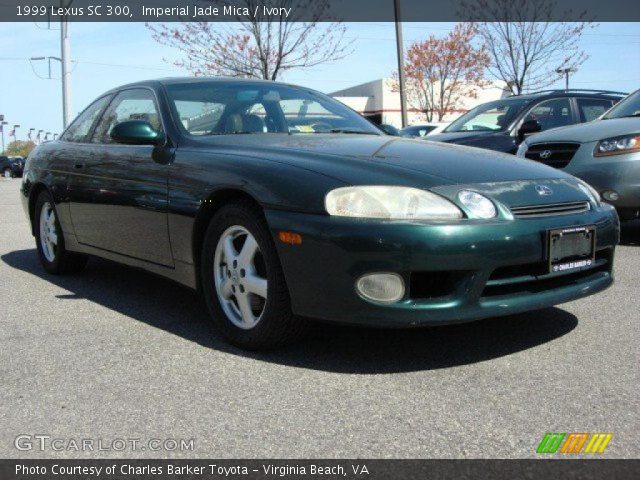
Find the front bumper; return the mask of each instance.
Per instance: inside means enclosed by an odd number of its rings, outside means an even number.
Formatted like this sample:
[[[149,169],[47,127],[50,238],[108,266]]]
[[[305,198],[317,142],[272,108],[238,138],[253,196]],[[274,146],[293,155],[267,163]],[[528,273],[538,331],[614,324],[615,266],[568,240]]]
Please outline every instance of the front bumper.
[[[604,198],[604,200],[617,208],[625,208],[640,209],[640,152],[600,157],[594,157],[593,153],[597,142],[589,142],[581,145],[569,163],[563,171],[580,178],[592,186],[602,195],[607,192],[616,192],[619,197],[615,200]]]
[[[619,238],[619,222],[613,209],[605,205],[588,213],[533,219],[476,221],[467,220],[452,224],[435,224],[361,220],[268,210],[266,216],[274,237],[289,289],[294,313],[304,316],[343,323],[383,326],[414,326],[462,322],[544,308],[592,294],[611,286],[614,248]],[[541,272],[540,267],[546,260],[545,241],[547,229],[580,225],[597,225],[597,260],[594,266],[569,274]],[[376,272],[397,272],[403,277],[407,290],[405,298],[394,304],[376,304],[362,298],[355,290],[355,282],[362,275]],[[301,245],[289,245],[278,241],[277,231],[299,232],[303,240]]]

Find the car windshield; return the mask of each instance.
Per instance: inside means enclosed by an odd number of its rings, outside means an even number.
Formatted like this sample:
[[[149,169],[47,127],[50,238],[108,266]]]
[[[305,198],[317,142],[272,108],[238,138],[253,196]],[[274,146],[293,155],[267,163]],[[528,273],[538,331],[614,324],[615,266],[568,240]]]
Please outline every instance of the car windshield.
[[[279,133],[294,134],[325,134],[329,133],[382,135],[382,132],[368,121],[341,103],[323,94],[302,88],[285,85],[263,83],[206,81],[177,84],[169,84],[166,88],[174,109],[174,113],[180,121],[180,125],[186,133],[193,135],[260,134]]]
[[[638,90],[622,100],[607,112],[603,115],[602,119],[609,119],[640,116],[640,90]]]
[[[506,129],[510,123],[514,120],[518,113],[528,104],[530,100],[521,98],[514,97],[481,104],[460,117],[444,130],[444,132],[488,131],[500,131]]]

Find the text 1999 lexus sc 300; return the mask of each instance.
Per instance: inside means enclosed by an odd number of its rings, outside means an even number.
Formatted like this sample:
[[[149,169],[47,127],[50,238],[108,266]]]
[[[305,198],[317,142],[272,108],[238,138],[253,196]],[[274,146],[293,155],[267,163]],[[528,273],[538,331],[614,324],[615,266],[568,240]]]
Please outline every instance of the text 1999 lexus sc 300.
[[[383,326],[417,326],[461,322],[543,308],[598,292],[611,285],[614,249],[619,237],[619,223],[613,207],[601,203],[597,193],[584,182],[545,165],[486,150],[388,136],[341,103],[309,89],[266,81],[197,78],[148,81],[116,88],[97,99],[70,125],[59,140],[40,145],[28,158],[21,191],[42,264],[49,273],[71,272],[84,266],[88,253],[158,273],[202,292],[213,320],[230,341],[247,349],[274,347],[300,336],[310,318],[355,324]]]

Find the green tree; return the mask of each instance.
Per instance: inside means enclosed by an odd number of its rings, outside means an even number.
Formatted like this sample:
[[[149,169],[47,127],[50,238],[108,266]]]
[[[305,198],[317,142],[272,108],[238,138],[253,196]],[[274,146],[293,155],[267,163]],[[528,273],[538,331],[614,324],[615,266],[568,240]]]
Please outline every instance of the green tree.
[[[33,141],[27,141],[17,140],[8,144],[5,150],[4,155],[9,156],[15,156],[26,157],[34,149],[36,145]]]

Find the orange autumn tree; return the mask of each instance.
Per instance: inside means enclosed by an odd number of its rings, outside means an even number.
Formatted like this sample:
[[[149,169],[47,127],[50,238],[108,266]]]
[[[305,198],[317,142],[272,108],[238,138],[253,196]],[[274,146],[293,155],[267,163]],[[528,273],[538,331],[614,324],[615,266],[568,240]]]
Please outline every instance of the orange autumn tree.
[[[463,98],[477,98],[478,90],[488,84],[484,79],[484,73],[490,62],[489,56],[484,50],[474,47],[473,42],[477,32],[476,27],[469,23],[459,23],[445,38],[436,38],[433,34],[425,40],[411,44],[406,55],[405,71],[407,90],[407,99],[411,107],[425,114],[428,121],[441,121],[446,114],[459,108]]]

